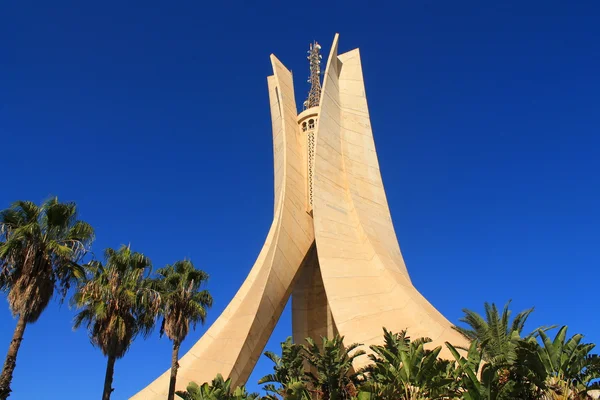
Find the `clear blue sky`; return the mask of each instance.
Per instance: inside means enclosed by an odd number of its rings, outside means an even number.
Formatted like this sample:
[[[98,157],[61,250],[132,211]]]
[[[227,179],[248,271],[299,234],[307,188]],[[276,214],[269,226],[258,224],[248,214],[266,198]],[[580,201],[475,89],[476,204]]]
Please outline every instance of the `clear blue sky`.
[[[512,297],[514,310],[537,306],[528,328],[543,324],[568,324],[571,333],[583,332],[589,341],[600,342],[598,307],[600,160],[600,6],[597,2],[531,1],[484,2],[478,1],[400,1],[391,6],[364,2],[309,2],[127,1],[4,1],[0,7],[0,142],[2,166],[1,209],[17,199],[42,200],[52,194],[78,203],[82,217],[97,228],[96,252],[125,243],[151,257],[157,267],[187,256],[211,275],[210,288],[215,299],[209,323],[222,311],[245,277],[262,245],[272,218],[272,149],[266,77],[270,72],[269,53],[274,53],[294,72],[299,105],[308,91],[306,51],[310,40],[319,40],[327,54],[335,31],[341,34],[340,51],[361,48],[369,105],[382,172],[399,241],[416,287],[454,323],[464,307],[481,310],[484,300],[503,304]],[[73,309],[53,303],[40,320],[27,329],[19,357],[11,400],[100,398],[106,359],[90,345],[85,331],[72,332]],[[116,363],[114,400],[126,399],[170,366],[170,342],[156,333],[147,341],[136,340],[127,356]],[[5,303],[0,309],[0,355],[3,359],[15,324]],[[273,350],[290,332],[290,313],[286,310],[268,347]],[[251,379],[250,389],[271,368],[267,360],[261,360]],[[186,351],[206,329],[201,328],[190,334],[183,346]]]

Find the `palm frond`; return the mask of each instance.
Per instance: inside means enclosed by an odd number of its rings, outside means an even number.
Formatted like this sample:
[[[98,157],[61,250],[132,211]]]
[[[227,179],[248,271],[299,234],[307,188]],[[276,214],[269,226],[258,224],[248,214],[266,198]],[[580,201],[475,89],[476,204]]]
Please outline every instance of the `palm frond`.
[[[10,208],[0,212],[0,236],[3,240],[0,246],[0,275],[2,282],[2,289],[8,292],[9,304],[13,313],[27,316],[28,323],[37,320],[57,290],[61,302],[72,285],[84,277],[77,263],[82,255],[86,253],[94,237],[88,237],[85,242],[74,243],[69,236],[69,232],[79,226],[85,226],[90,230],[89,225],[76,219],[76,205],[72,203],[61,203],[54,197],[44,202],[40,207],[29,201],[16,201]]]
[[[81,267],[81,271],[85,272],[86,277],[82,284],[78,285],[74,300],[75,305],[81,310],[74,321],[74,327],[78,328],[85,322],[93,344],[101,349],[104,354],[109,354],[117,358],[122,357],[127,351],[132,341],[138,336],[146,337],[153,331],[162,302],[161,294],[152,285],[150,280],[145,278],[146,272],[139,260],[143,260],[145,266],[150,265],[149,259],[140,253],[132,252],[129,246],[122,246],[117,250],[109,248],[104,252],[106,259],[104,264],[96,260],[91,261]]]

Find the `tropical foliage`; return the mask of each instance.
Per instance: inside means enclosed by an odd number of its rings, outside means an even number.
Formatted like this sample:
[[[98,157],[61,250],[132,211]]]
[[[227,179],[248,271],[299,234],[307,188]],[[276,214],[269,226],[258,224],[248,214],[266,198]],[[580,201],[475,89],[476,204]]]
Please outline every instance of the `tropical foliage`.
[[[344,338],[336,335],[333,339],[322,338],[322,343],[319,345],[310,338],[306,339],[307,345],[303,346],[305,359],[309,366],[307,374],[310,389],[313,394],[313,398],[321,400],[338,400],[351,399],[356,395],[359,382],[359,374],[354,371],[353,364],[355,359],[365,354],[364,350],[357,350],[360,345],[356,343],[344,346],[343,340]]]
[[[504,307],[502,314],[499,314],[498,309],[494,303],[490,304],[486,302],[484,305],[485,313],[485,318],[473,311],[468,309],[463,309],[465,315],[460,321],[467,324],[469,328],[456,326],[453,328],[471,341],[477,341],[484,360],[496,364],[510,364],[515,362],[517,356],[516,349],[521,337],[524,326],[528,318],[534,309],[530,308],[519,313],[510,322],[511,312],[509,308],[510,300]],[[526,336],[526,339],[535,336],[539,329]]]
[[[560,328],[552,341],[547,335],[548,328],[539,328],[521,338],[525,322],[532,310],[521,312],[511,321],[511,314],[507,304],[501,314],[494,304],[485,304],[485,317],[466,309],[463,320],[470,328],[456,328],[472,341],[469,348],[457,349],[450,343],[445,344],[454,360],[446,360],[439,357],[443,347],[432,347],[430,338],[411,339],[405,331],[394,333],[383,328],[383,344],[370,347],[368,366],[356,372],[352,368],[352,361],[364,354],[355,344],[344,348],[343,338],[323,339],[321,346],[307,338],[308,345],[293,344],[290,338],[282,344],[282,357],[267,351],[266,356],[274,362],[273,373],[262,378],[258,383],[269,383],[263,388],[268,392],[267,399],[299,399],[416,400],[439,399],[492,400],[576,400],[591,399],[594,391],[600,389],[600,357],[591,353],[595,345],[582,343],[583,335],[577,334],[567,339],[567,327]],[[302,359],[306,368],[301,371]]]
[[[268,383],[264,388],[267,393],[266,399],[275,399],[306,400],[310,399],[331,400],[353,399],[358,392],[357,388],[360,380],[359,375],[353,370],[353,361],[365,353],[361,350],[357,350],[360,344],[352,344],[345,348],[342,337],[336,336],[332,339],[323,338],[319,344],[310,338],[306,338],[307,345],[293,344],[290,337],[281,344],[282,356],[280,357],[271,352],[265,352],[266,357],[274,362],[274,373],[266,376],[259,380],[259,384]]]
[[[249,400],[258,399],[259,395],[255,393],[249,394],[244,386],[233,388],[231,386],[231,379],[224,380],[222,376],[219,373],[216,378],[210,383],[205,383],[200,386],[193,382],[188,385],[185,391],[178,391],[176,394],[184,400]]]
[[[307,383],[305,379],[304,366],[304,348],[302,345],[293,343],[291,337],[288,337],[285,342],[281,342],[281,349],[282,353],[281,357],[274,353],[269,351],[265,352],[265,356],[275,364],[273,368],[274,372],[261,378],[258,382],[260,384],[265,384],[264,389],[267,393],[266,399],[273,399],[283,398],[297,400],[310,399],[310,394],[307,388]]]
[[[432,340],[428,338],[421,338],[411,341],[406,331],[395,334],[384,329],[384,346],[370,346],[373,353],[368,356],[373,363],[363,371],[369,375],[361,387],[363,391],[371,394],[372,398],[387,400],[403,399],[410,400],[421,400],[435,398],[439,395],[449,393],[451,380],[448,375],[451,366],[450,362],[437,358],[443,347],[439,346],[431,350],[426,350],[424,346]]]
[[[567,339],[567,326],[562,326],[552,341],[543,331],[539,331],[544,346],[536,346],[537,354],[544,368],[545,376],[544,399],[579,398],[585,398],[586,393],[599,387],[597,380],[600,375],[600,358],[594,354],[589,354],[596,345],[581,343],[583,335],[577,334]]]

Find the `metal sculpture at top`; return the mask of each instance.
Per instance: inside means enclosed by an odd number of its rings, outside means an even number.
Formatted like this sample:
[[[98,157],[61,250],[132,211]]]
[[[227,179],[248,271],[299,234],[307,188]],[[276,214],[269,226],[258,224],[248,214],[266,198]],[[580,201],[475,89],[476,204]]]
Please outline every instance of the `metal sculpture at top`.
[[[310,63],[310,76],[308,82],[311,86],[307,100],[304,103],[304,109],[308,109],[313,107],[317,107],[319,104],[321,93],[321,88],[320,77],[321,71],[320,66],[322,57],[320,53],[321,46],[316,41],[310,44],[310,49],[308,52],[308,59]]]

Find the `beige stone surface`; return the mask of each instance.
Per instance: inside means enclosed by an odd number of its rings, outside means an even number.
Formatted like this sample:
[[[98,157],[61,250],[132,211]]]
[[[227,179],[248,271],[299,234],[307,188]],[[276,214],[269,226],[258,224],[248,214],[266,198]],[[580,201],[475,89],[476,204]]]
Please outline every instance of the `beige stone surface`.
[[[304,343],[305,338],[333,337],[337,333],[327,299],[321,275],[316,248],[313,244],[305,261],[305,264],[301,266],[299,275],[293,289],[292,298],[292,334],[294,342],[299,343]]]
[[[200,340],[180,360],[177,388],[181,390],[191,381],[202,383],[212,380],[218,373],[231,378],[234,386],[245,382],[253,369],[288,300],[292,295],[292,331],[294,340],[299,343],[306,337],[344,335],[346,344],[362,343],[366,346],[381,342],[383,326],[392,331],[408,330],[411,337],[427,336],[433,339],[433,345],[442,345],[446,340],[458,345],[465,345],[464,339],[451,328],[452,324],[425,299],[412,284],[398,244],[381,176],[368,111],[359,50],[354,50],[338,55],[338,35],[336,35],[327,63],[320,105],[298,114],[294,97],[292,75],[274,55],[270,56],[274,73],[268,79],[273,135],[275,197],[273,221],[264,245],[247,278],[231,302]],[[170,371],[166,372],[132,398],[138,400],[166,399]],[[369,359],[362,357],[355,367],[360,368]],[[302,125],[313,119],[315,126]],[[441,356],[451,357],[445,350]]]
[[[392,331],[407,329],[411,337],[429,336],[435,345],[442,345],[446,341],[464,345],[464,338],[451,328],[452,324],[423,297],[412,284],[399,247],[391,217],[380,172],[368,111],[359,49],[338,55],[338,36],[336,35],[327,64],[317,127],[313,209],[315,237],[323,283],[335,325],[347,344],[354,343],[375,344],[381,341],[383,326]],[[357,366],[368,361],[364,356]],[[443,355],[451,357],[445,350]]]
[[[191,380],[200,383],[212,380],[219,373],[226,377],[231,377],[234,385],[244,383],[254,367],[292,291],[293,281],[303,260],[314,242],[312,218],[306,211],[306,171],[303,150],[303,139],[298,128],[296,106],[294,97],[292,75],[275,57],[271,56],[274,73],[268,80],[272,119],[275,174],[275,208],[273,221],[264,245],[246,280],[225,310],[196,344],[181,358],[176,389],[183,390]],[[149,400],[166,398],[169,382],[169,370],[131,398]]]

